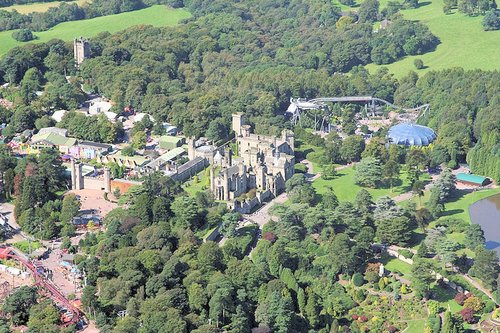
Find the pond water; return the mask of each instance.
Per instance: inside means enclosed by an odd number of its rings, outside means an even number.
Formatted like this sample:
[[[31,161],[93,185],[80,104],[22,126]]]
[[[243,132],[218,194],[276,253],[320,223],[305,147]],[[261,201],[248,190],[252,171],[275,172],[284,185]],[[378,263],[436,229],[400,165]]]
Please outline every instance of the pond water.
[[[500,193],[481,200],[469,206],[469,213],[473,224],[474,223],[479,224],[484,232],[486,243],[486,248],[497,251],[500,258]]]

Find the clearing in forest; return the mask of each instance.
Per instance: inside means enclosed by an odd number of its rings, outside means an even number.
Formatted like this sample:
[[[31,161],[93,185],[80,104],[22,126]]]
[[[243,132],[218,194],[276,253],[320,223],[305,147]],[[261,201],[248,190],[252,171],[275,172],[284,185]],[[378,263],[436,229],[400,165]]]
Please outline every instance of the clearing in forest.
[[[34,3],[18,5],[13,5],[6,7],[0,7],[1,10],[11,11],[15,10],[22,14],[28,14],[34,12],[46,12],[50,8],[59,6],[63,1],[55,1],[53,2],[46,2]],[[91,1],[92,0],[77,0],[71,1],[64,2],[69,4],[74,3],[80,6]]]
[[[386,66],[397,77],[402,77],[412,70],[420,74],[430,70],[438,70],[455,67],[461,67],[467,70],[476,69],[491,70],[500,69],[500,57],[498,53],[500,46],[500,30],[494,31],[484,31],[482,25],[483,16],[470,17],[455,10],[450,14],[446,15],[443,11],[443,0],[435,0],[425,1],[421,0],[419,8],[401,11],[405,18],[410,20],[421,21],[429,27],[433,34],[437,36],[441,42],[437,47],[435,51],[416,56],[410,56],[389,65],[376,65],[370,64],[366,67],[372,72],[382,66]],[[418,58],[422,59],[425,67],[421,70],[415,70],[414,60]]]
[[[65,22],[57,25],[47,31],[33,33],[38,39],[31,41],[37,43],[46,42],[52,39],[60,39],[68,41],[80,36],[91,37],[105,31],[116,32],[135,25],[172,26],[183,20],[192,16],[186,9],[174,9],[161,5],[156,5],[144,9],[135,11],[106,16],[85,20]],[[0,32],[0,56],[6,53],[14,47],[26,44],[17,41],[12,38],[12,32],[15,30],[6,31]]]

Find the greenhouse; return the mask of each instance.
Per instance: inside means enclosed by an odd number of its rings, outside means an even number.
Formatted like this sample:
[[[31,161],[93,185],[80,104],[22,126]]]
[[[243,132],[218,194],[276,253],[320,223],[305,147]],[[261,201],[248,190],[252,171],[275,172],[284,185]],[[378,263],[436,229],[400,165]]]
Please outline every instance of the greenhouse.
[[[388,132],[387,137],[390,143],[402,145],[407,146],[426,146],[433,142],[436,138],[436,134],[432,129],[428,127],[410,123],[403,123],[394,126],[390,128]]]

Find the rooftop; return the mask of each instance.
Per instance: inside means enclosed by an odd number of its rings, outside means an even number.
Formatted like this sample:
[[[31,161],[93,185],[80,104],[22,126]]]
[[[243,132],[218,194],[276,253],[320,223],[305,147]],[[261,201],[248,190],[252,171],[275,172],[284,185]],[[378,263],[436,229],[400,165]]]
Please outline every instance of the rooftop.
[[[177,143],[183,139],[182,137],[166,135],[164,135],[160,137],[159,140],[160,143],[164,142],[165,143]]]
[[[111,145],[107,144],[94,142],[88,141],[79,141],[79,146],[85,146],[97,148],[104,149],[108,149],[112,147]]]
[[[74,138],[70,138],[54,133],[48,132],[44,133],[39,133],[35,135],[31,138],[31,143],[35,144],[36,143],[44,143],[53,145],[58,146],[68,146],[68,147],[72,146],[76,144],[76,139]]]
[[[178,174],[180,174],[189,169],[193,166],[203,161],[204,158],[202,157],[197,157],[192,160],[189,161],[182,165],[178,168]]]
[[[390,128],[386,137],[389,138],[391,143],[396,144],[408,146],[426,146],[433,142],[436,138],[436,134],[432,129],[428,127],[410,123],[401,123]]]
[[[488,178],[482,176],[471,174],[463,173],[459,173],[456,175],[456,179],[459,181],[463,181],[471,183],[474,183],[479,185],[483,185],[488,182]]]
[[[186,152],[185,151],[184,149],[180,147],[177,147],[160,156],[159,158],[165,161],[169,161],[174,159],[179,156]]]

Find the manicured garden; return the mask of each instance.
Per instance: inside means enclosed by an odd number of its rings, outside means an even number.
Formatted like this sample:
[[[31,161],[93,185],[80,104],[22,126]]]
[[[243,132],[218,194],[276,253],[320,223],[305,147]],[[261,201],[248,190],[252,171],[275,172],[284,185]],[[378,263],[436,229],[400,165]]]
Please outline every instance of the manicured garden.
[[[79,36],[92,37],[104,31],[115,32],[122,30],[135,25],[172,26],[177,24],[180,20],[188,18],[192,15],[186,9],[174,9],[161,5],[156,5],[141,10],[94,18],[94,19],[66,22],[59,24],[47,31],[39,32],[35,32],[37,39],[33,42],[37,43],[46,42],[52,39],[60,39],[68,41]],[[24,44],[13,39],[12,36],[13,30],[0,32],[0,56],[6,53],[14,47]]]
[[[184,183],[184,187],[185,192],[189,194],[190,196],[194,196],[197,192],[201,192],[208,188],[210,184],[209,183],[209,169],[205,169],[205,170],[201,172],[196,175],[190,180]]]
[[[411,265],[399,259],[392,257],[387,257],[383,262],[386,270],[397,273],[402,273],[402,274],[405,278],[410,279],[411,275]]]

